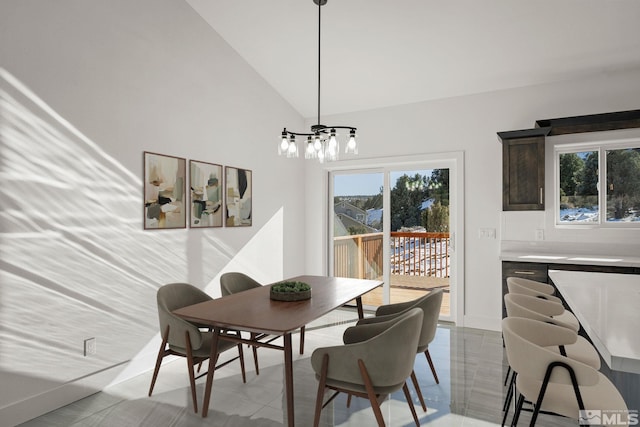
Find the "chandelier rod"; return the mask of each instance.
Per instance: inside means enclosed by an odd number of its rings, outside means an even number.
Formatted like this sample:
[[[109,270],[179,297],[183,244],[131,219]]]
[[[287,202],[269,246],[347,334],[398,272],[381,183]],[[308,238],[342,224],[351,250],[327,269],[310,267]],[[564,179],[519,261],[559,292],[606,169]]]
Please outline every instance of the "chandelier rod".
[[[320,125],[320,114],[321,98],[320,100],[321,92],[321,9],[322,1],[317,1],[318,7],[318,92],[317,97],[318,95],[317,105],[318,109],[317,114],[317,124]]]

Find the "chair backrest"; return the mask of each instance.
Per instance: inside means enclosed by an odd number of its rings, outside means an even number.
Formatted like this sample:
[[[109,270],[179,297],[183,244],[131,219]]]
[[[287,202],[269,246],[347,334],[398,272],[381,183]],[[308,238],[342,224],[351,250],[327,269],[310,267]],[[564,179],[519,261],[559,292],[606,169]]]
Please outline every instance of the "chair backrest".
[[[202,344],[202,337],[199,328],[195,325],[173,314],[173,310],[213,299],[209,295],[192,285],[185,283],[172,283],[160,287],[157,292],[157,302],[161,335],[164,336],[167,326],[169,327],[169,333],[167,340],[170,347],[175,350],[186,350],[186,332],[189,332],[192,349],[196,350],[200,348]]]
[[[555,289],[552,285],[530,279],[519,277],[512,276],[507,278],[507,284],[511,283],[515,283],[521,286],[523,286],[540,293],[543,293],[548,295],[552,295],[555,293]]]
[[[520,375],[536,380],[542,381],[549,365],[554,362],[561,362],[571,367],[576,374],[578,384],[588,386],[596,384],[599,380],[598,371],[592,367],[580,362],[561,355],[545,347],[562,345],[575,340],[576,336],[574,332],[562,327],[530,319],[514,317],[508,317],[502,320],[502,330],[508,362],[512,369]],[[555,369],[549,381],[564,384],[571,384],[571,380],[566,369]]]
[[[238,272],[229,272],[224,274],[220,277],[221,295],[225,296],[245,291],[254,288],[262,286],[261,284],[245,274]]]
[[[416,300],[416,303],[410,308],[418,308],[422,309],[424,314],[423,319],[423,323],[418,344],[418,352],[423,352],[433,340],[436,333],[438,320],[442,303],[443,293],[443,289],[437,289],[432,291],[428,294]]]
[[[562,301],[557,297],[549,294],[545,292],[541,292],[529,286],[523,285],[513,280],[508,280],[513,278],[507,278],[507,285],[509,293],[527,295],[532,296],[551,301],[558,302]]]
[[[561,326],[575,331],[574,327],[560,320],[554,318],[551,316],[562,314],[565,310],[563,306],[559,303],[539,299],[528,295],[514,294],[509,293],[504,296],[505,307],[507,312],[507,317],[517,317],[531,319]]]
[[[316,372],[320,372],[321,359],[324,354],[329,354],[330,358],[328,377],[354,384],[365,384],[356,362],[357,358],[363,360],[373,384],[374,389],[388,387],[400,387],[411,374],[415,361],[415,350],[418,344],[424,316],[424,311],[418,308],[413,308],[395,316],[390,316],[389,320],[373,324],[358,325],[350,328],[355,335],[362,335],[365,339],[341,346],[318,348],[312,353],[312,364]],[[345,356],[348,362],[344,362]]]

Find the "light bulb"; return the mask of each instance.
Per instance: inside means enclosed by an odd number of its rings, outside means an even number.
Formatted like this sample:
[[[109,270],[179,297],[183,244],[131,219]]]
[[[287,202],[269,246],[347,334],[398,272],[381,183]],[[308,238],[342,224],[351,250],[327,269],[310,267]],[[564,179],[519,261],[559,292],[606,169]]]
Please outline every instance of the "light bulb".
[[[359,154],[358,153],[357,145],[356,141],[355,136],[355,131],[353,128],[350,132],[350,136],[345,148],[345,153]]]
[[[317,132],[314,136],[314,148],[317,152],[321,151],[322,147],[322,144],[320,136]]]

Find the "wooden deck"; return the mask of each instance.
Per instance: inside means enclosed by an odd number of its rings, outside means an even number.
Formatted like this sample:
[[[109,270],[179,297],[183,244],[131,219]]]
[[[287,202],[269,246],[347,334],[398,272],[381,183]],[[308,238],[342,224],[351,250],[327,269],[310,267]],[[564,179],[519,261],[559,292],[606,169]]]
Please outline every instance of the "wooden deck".
[[[415,299],[426,294],[433,289],[440,288],[444,289],[441,310],[441,315],[446,316],[450,316],[450,303],[449,278],[442,278],[418,276],[400,275],[392,275],[391,280],[390,301],[394,303],[407,301]],[[377,307],[383,304],[383,291],[381,287],[363,295],[363,305],[370,307]]]

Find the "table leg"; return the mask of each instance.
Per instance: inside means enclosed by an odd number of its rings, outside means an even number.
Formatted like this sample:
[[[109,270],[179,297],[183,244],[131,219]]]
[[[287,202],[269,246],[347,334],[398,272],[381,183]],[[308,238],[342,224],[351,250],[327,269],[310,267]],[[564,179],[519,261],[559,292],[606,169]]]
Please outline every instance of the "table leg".
[[[363,310],[362,300],[361,296],[356,297],[357,309],[359,319],[363,319],[364,315]]]
[[[291,427],[295,426],[294,409],[294,392],[293,381],[292,340],[291,333],[285,333],[283,338],[284,338],[285,379],[285,389],[286,397],[288,426]]]
[[[207,415],[210,401],[213,379],[218,353],[217,348],[220,332],[220,328],[214,328],[208,365],[207,379],[206,381],[205,394],[203,402],[202,412],[202,416],[204,419]]]

